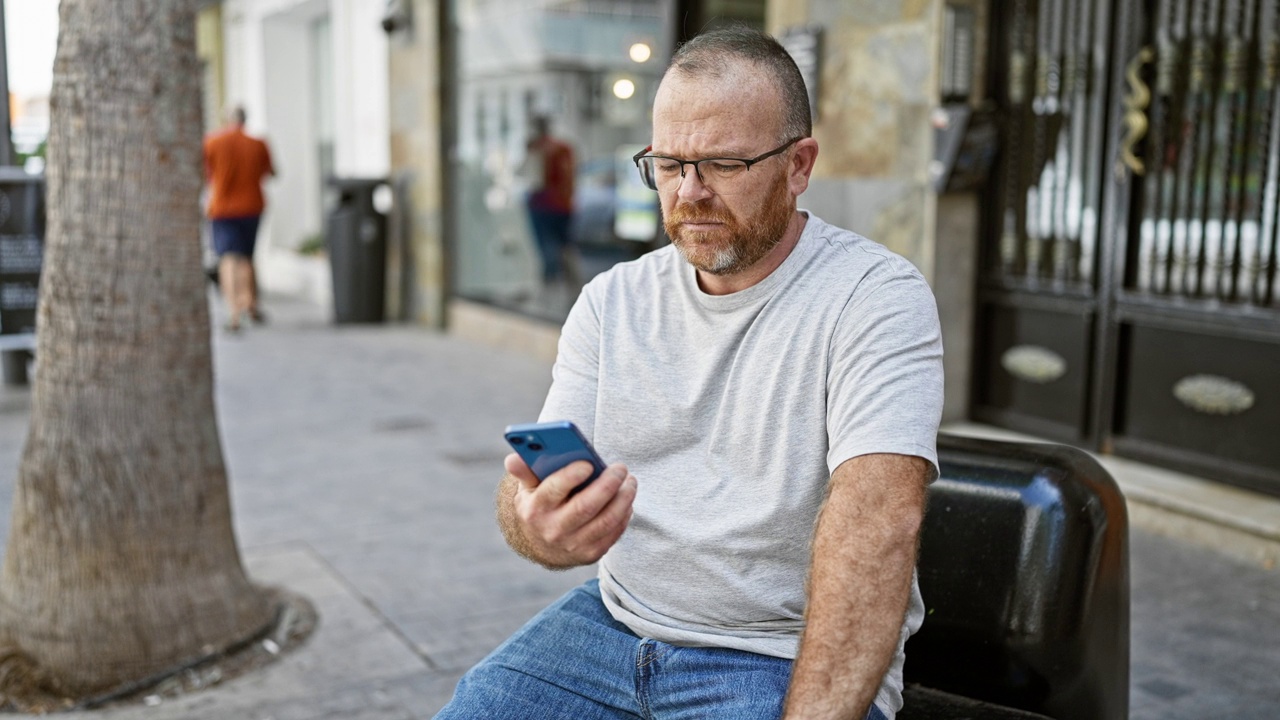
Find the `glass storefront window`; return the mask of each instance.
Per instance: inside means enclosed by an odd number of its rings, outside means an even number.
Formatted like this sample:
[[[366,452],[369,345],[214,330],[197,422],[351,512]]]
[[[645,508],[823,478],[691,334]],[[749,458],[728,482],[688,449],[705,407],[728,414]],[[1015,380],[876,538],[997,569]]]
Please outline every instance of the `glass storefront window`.
[[[562,321],[585,281],[619,261],[632,259],[655,246],[660,236],[656,195],[641,185],[630,157],[650,141],[650,107],[665,61],[660,50],[663,31],[661,0],[452,0],[458,40],[455,67],[457,137],[449,172],[453,190],[453,289],[458,295],[557,322]]]

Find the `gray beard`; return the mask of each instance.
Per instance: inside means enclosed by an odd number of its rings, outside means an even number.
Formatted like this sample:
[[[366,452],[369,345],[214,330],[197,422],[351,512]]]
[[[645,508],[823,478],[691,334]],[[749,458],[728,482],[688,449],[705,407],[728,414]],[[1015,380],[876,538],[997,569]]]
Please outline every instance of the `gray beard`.
[[[695,262],[683,244],[674,243],[686,261],[698,270],[714,276],[731,275],[744,270],[758,262],[772,251],[782,239],[780,235],[775,238],[754,257],[746,259],[743,255],[743,246],[737,243],[716,251],[709,261]]]
[[[723,275],[730,274],[736,269],[740,259],[740,252],[736,246],[732,246],[717,251],[710,261],[699,264],[694,261],[683,245],[677,245],[677,248],[687,262],[698,270],[713,275]]]
[[[717,276],[732,275],[745,270],[767,256],[782,241],[794,213],[794,201],[785,204],[786,185],[783,178],[778,178],[760,213],[746,224],[735,223],[742,235],[732,238],[728,246],[710,253],[710,260],[706,259],[707,253],[697,253],[697,243],[691,240],[686,244],[677,240],[679,233],[672,233],[672,239],[686,261],[700,271]],[[696,254],[704,258],[700,263],[693,260]]]

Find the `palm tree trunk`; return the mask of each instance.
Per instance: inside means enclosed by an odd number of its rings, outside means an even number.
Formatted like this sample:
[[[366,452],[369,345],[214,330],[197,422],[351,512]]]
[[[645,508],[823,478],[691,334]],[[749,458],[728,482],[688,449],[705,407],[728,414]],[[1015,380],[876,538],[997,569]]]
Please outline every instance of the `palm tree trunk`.
[[[201,186],[200,68],[195,52],[195,0],[62,0],[48,148],[48,213],[44,271],[41,282],[31,428],[21,462],[0,586],[0,635],[9,655],[32,662],[53,691],[81,697],[171,669],[252,636],[270,623],[274,609],[265,592],[247,581],[232,531],[228,489],[215,416],[207,302],[200,257],[198,194]]]

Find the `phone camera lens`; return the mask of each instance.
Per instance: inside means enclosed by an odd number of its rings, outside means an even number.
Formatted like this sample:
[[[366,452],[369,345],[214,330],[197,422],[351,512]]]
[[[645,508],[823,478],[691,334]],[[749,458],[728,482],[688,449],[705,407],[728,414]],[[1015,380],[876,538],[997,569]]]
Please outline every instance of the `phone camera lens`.
[[[509,438],[510,443],[514,445],[520,445],[524,443],[524,438],[517,436],[513,436]]]
[[[530,450],[539,451],[543,449],[542,444],[535,442],[531,442],[528,446]]]

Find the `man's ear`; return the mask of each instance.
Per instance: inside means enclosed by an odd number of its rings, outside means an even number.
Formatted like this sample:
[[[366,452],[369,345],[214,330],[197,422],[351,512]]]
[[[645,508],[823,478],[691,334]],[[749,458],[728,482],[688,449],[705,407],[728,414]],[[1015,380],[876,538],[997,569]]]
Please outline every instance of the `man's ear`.
[[[792,194],[798,196],[806,190],[818,155],[818,144],[815,138],[806,137],[796,143],[791,154],[789,169],[788,184]]]

